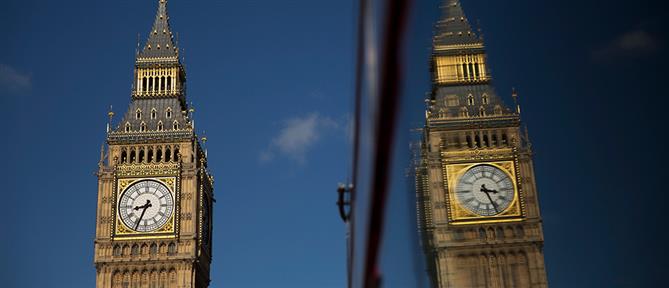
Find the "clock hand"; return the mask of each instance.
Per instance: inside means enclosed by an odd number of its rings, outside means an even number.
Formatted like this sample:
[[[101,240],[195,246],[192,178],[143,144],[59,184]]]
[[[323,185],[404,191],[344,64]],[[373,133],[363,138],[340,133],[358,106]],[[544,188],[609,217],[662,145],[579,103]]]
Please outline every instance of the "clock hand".
[[[492,199],[489,193],[490,192],[498,193],[497,191],[491,190],[486,189],[484,183],[481,187],[480,191],[486,194],[486,195],[490,202],[493,206],[496,213],[500,213],[499,212],[497,205]]]
[[[151,201],[147,199],[147,203],[145,205],[141,206],[139,206],[135,207],[135,210],[138,210],[138,208],[143,208],[143,210],[139,218],[136,223],[135,228],[135,230],[137,230],[140,223],[147,209],[152,206],[150,202]]]

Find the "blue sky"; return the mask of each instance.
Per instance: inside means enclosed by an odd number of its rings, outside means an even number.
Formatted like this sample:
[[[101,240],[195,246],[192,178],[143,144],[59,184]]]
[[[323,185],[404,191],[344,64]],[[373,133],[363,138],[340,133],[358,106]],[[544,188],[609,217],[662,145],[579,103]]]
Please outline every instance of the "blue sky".
[[[196,129],[208,137],[210,166],[216,179],[216,196],[212,287],[341,287],[345,285],[344,229],[336,210],[336,184],[349,176],[349,131],[352,103],[355,2],[351,1],[171,1],[169,7],[172,27],[186,56],[189,100],[195,104]],[[470,20],[481,19],[498,93],[507,96],[513,86],[519,90],[523,112],[536,151],[535,164],[545,228],[547,269],[551,287],[652,287],[669,267],[656,259],[668,256],[662,245],[669,240],[661,222],[667,194],[662,191],[664,144],[656,138],[665,131],[663,78],[666,61],[666,10],[652,0],[604,7],[597,1],[500,1],[472,0],[463,3]],[[0,277],[11,287],[93,287],[95,270],[92,261],[97,186],[95,174],[110,104],[119,116],[129,103],[133,62],[138,32],[142,42],[154,19],[156,1],[65,1],[7,0],[0,14],[0,104],[4,109],[3,173],[3,207],[0,211]],[[419,1],[418,9],[437,9],[439,0]],[[417,87],[416,95],[423,95],[429,88]]]

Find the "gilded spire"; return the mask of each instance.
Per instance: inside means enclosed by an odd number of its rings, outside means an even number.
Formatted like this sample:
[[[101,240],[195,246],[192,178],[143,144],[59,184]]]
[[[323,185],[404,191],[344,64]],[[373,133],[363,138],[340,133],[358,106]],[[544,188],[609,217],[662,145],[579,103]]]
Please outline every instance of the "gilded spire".
[[[167,0],[158,0],[158,9],[155,20],[146,42],[141,52],[139,53],[137,58],[142,60],[154,58],[169,58],[178,59],[178,50],[173,41],[173,35],[170,28],[167,7]]]
[[[482,41],[472,29],[466,16],[462,8],[459,0],[445,0],[442,9],[442,16],[436,26],[436,34],[434,39],[435,45],[445,45],[480,44]]]

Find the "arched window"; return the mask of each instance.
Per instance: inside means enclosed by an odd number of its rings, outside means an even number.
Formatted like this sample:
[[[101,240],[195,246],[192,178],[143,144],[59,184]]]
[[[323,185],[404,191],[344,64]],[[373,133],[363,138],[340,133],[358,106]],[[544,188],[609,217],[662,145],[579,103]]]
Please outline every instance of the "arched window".
[[[130,155],[129,163],[135,163],[136,157],[136,155],[135,150],[131,150]]]
[[[501,144],[503,145],[507,145],[508,143],[508,141],[506,133],[505,133],[503,134],[502,135],[502,140]]]
[[[487,134],[484,134],[483,137],[483,143],[484,147],[489,147],[489,139]]]
[[[482,97],[482,103],[484,104],[488,104],[489,102],[488,96],[487,94],[483,94]]]
[[[463,117],[467,117],[468,115],[468,109],[465,107],[461,107],[460,112],[460,116]]]
[[[149,77],[148,79],[149,83],[148,88],[149,91],[153,91],[153,79],[154,79],[153,77]]]
[[[473,148],[473,144],[472,141],[471,136],[467,135],[466,138],[467,145],[469,148]]]
[[[173,130],[179,130],[179,123],[176,119],[173,123]]]
[[[170,162],[171,160],[171,152],[170,148],[166,148],[165,153],[165,160],[166,162]]]
[[[152,108],[151,113],[151,119],[156,119],[157,113],[156,109],[154,108]]]
[[[477,133],[475,136],[475,146],[477,147],[481,147],[481,142],[480,137]]]
[[[143,163],[145,159],[145,157],[144,159],[145,154],[143,149],[140,149],[139,154],[139,163]]]
[[[172,108],[170,107],[169,106],[166,110],[166,118],[168,118],[168,119],[172,117]]]
[[[118,245],[114,245],[113,250],[113,255],[116,256],[121,256],[122,254],[121,247]]]
[[[158,148],[156,156],[156,162],[161,162],[162,160],[162,149],[160,148]]]
[[[131,254],[134,255],[139,255],[139,246],[136,244],[135,243],[132,247],[132,249]]]
[[[494,134],[492,136],[492,145],[494,146],[498,145],[497,136],[498,135]]]
[[[153,149],[151,148],[149,148],[147,158],[147,162],[152,162],[154,161],[153,156],[154,156],[153,153]]]
[[[136,111],[136,119],[141,119],[142,115],[142,113],[141,109],[138,108]]]
[[[472,94],[469,94],[468,97],[468,105],[473,106],[475,104],[474,97]]]
[[[172,79],[171,76],[167,76],[167,90],[170,91],[171,91],[172,87],[171,82]]]
[[[176,254],[176,245],[174,243],[170,243],[168,246],[168,253],[169,255],[173,255]]]
[[[479,116],[486,116],[485,108],[482,105],[479,109]]]
[[[142,132],[146,131],[146,123],[142,122],[140,125],[140,131]]]
[[[165,76],[161,77],[161,87],[160,89],[163,93],[165,90],[165,77],[163,77]]]
[[[130,255],[130,249],[129,244],[128,246],[127,244],[123,246],[122,251],[122,255]]]
[[[471,63],[468,64],[470,76],[470,80],[475,80],[475,79],[473,64]]]
[[[156,244],[154,243],[152,243],[150,247],[150,254],[157,254],[158,250],[158,248]]]
[[[162,121],[159,121],[157,125],[157,131],[162,131],[164,127],[163,128],[163,124]]]
[[[127,153],[124,149],[121,153],[121,163],[126,163],[127,159]]]
[[[159,77],[154,77],[154,85],[155,83],[153,91],[155,92],[157,91],[159,87],[158,86],[159,82],[158,84]]]
[[[180,156],[179,152],[179,148],[177,146],[174,151],[174,160],[177,161],[178,161]]]
[[[147,91],[147,79],[148,78],[144,77],[142,79],[142,91],[145,92]]]
[[[497,239],[504,239],[505,237],[504,232],[502,227],[497,227],[496,230],[496,235]]]
[[[485,228],[479,228],[479,238],[482,239],[486,239],[486,233],[484,229]]]
[[[125,132],[130,132],[131,130],[131,125],[129,122],[125,124]]]

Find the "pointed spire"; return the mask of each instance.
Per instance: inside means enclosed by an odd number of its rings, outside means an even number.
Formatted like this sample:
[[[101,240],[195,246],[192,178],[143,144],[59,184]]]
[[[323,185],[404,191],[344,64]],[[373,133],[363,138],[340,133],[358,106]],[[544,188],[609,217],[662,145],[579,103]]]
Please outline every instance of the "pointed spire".
[[[142,50],[138,55],[137,59],[158,58],[178,58],[178,48],[174,45],[173,36],[169,24],[169,18],[167,8],[167,0],[158,0],[158,9],[155,20],[146,42]]]
[[[442,16],[436,26],[436,34],[434,39],[436,45],[448,45],[471,44],[477,44],[483,42],[473,30],[462,8],[459,0],[444,0],[444,3],[442,7]]]

